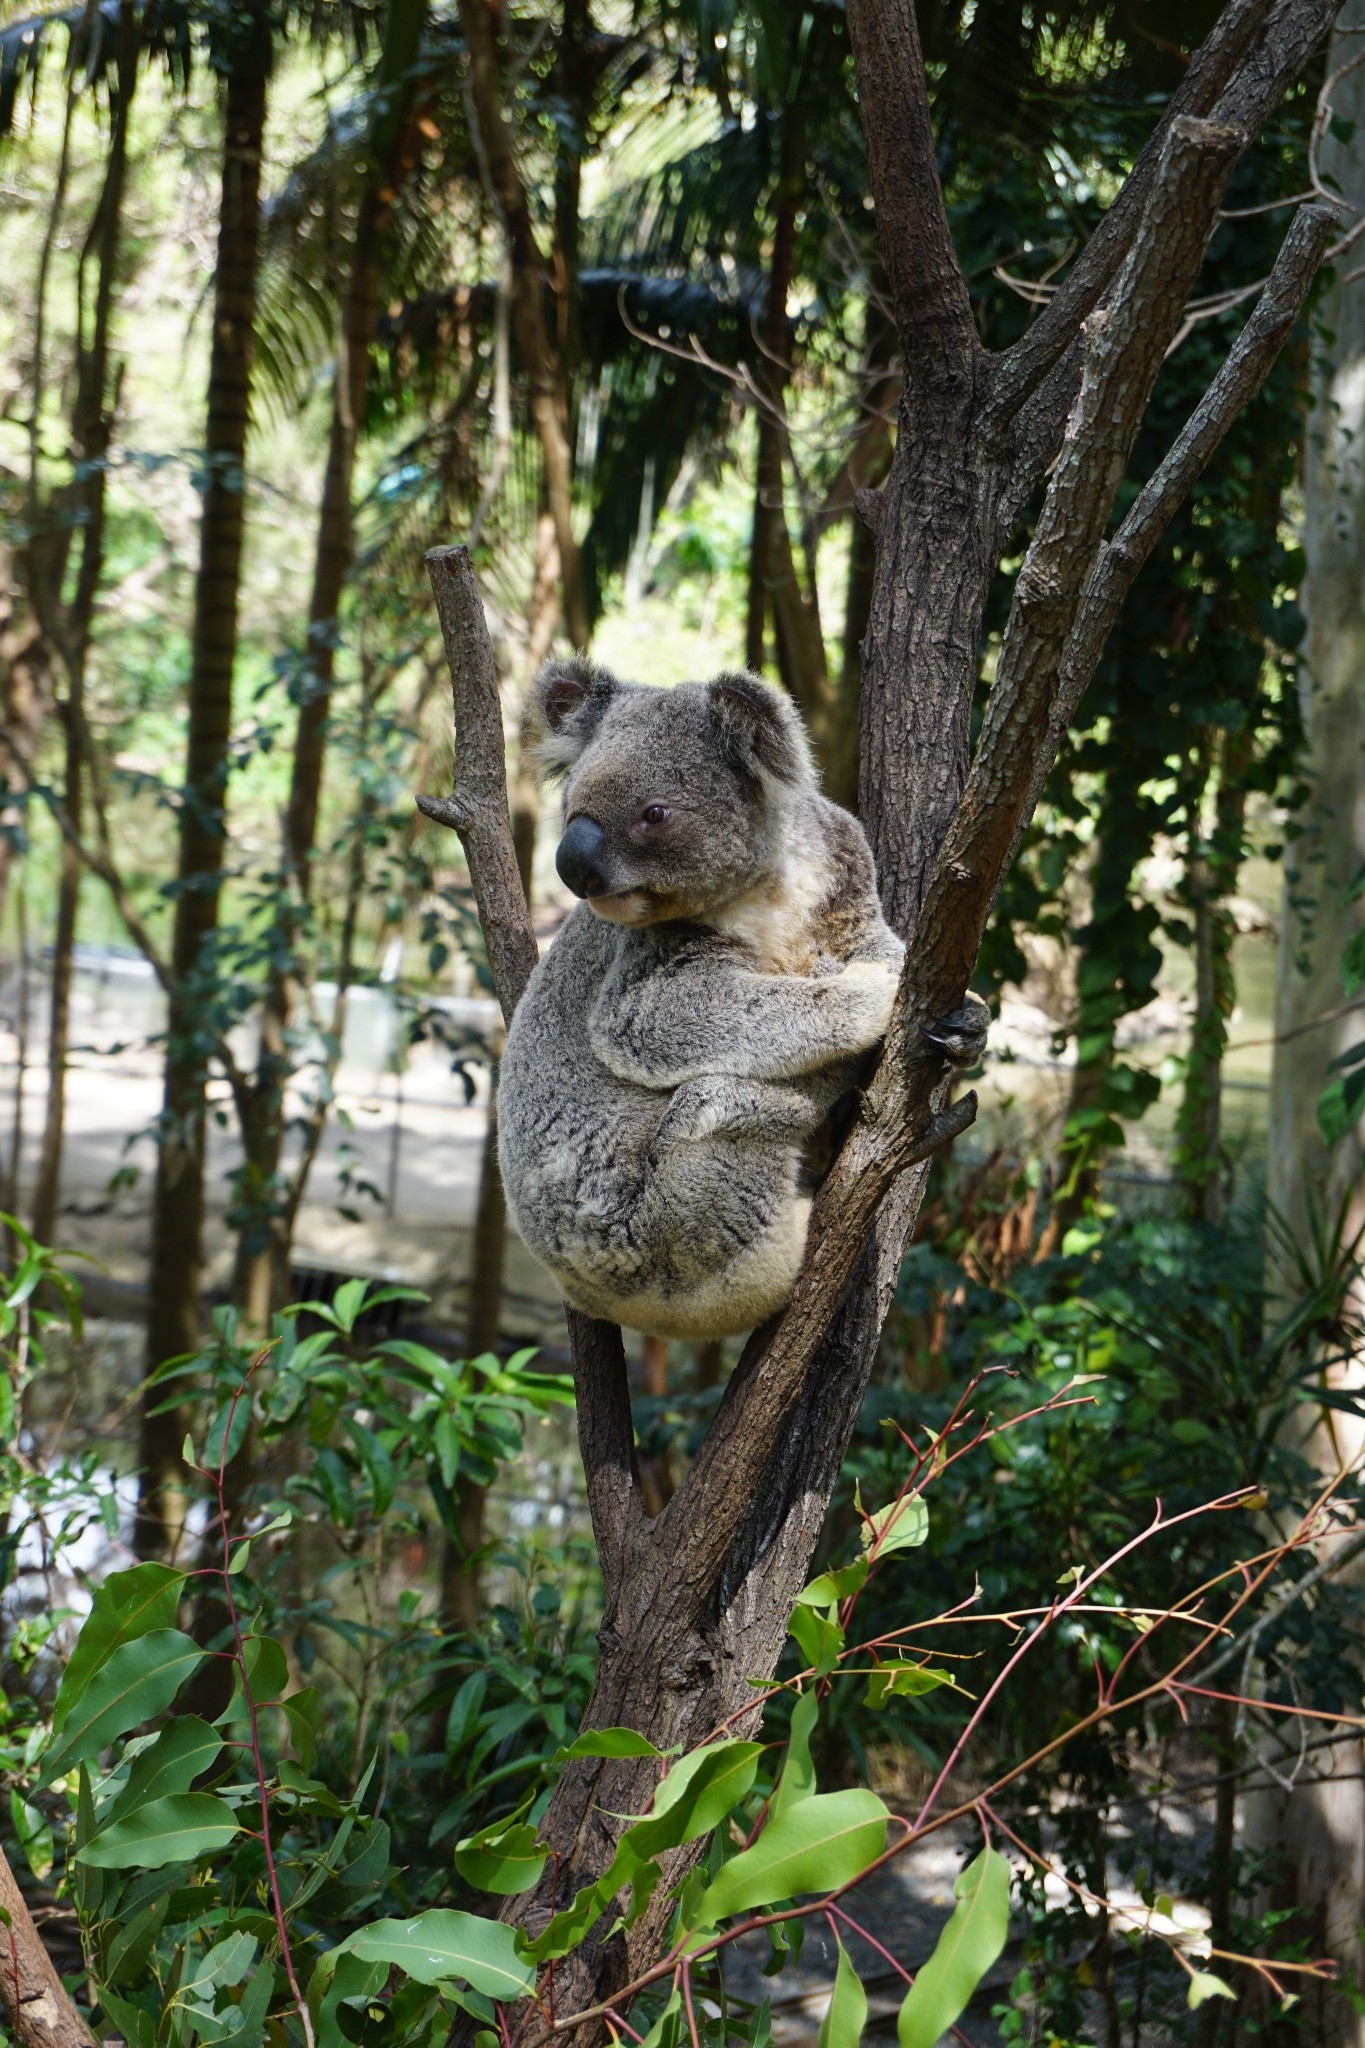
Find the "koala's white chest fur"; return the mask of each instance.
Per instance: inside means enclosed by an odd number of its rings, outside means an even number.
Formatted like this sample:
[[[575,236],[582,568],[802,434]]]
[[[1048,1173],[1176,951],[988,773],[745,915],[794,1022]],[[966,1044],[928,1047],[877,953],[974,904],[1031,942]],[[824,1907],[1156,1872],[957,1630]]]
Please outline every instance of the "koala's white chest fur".
[[[781,869],[720,911],[705,919],[709,926],[743,947],[761,973],[809,975],[819,954],[817,913],[829,896],[834,879],[824,844],[807,840],[789,849]]]

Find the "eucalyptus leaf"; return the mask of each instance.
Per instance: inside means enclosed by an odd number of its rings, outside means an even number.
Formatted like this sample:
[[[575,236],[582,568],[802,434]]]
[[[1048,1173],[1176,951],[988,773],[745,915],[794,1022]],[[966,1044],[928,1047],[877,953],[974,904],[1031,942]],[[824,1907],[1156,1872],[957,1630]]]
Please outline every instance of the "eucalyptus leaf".
[[[509,1926],[460,1911],[433,1909],[406,1920],[381,1920],[348,1936],[332,1955],[351,1954],[362,1961],[381,1962],[400,1969],[419,1984],[434,1985],[454,1979],[499,2000],[523,1997],[534,1980],[534,1969],[517,1954],[515,1931]]]
[[[107,1824],[77,1854],[80,1860],[100,1869],[152,1868],[178,1861],[194,1861],[226,1845],[239,1832],[240,1824],[234,1810],[220,1797],[206,1793],[183,1793],[158,1798]]]
[[[999,1852],[987,1846],[960,1874],[953,1889],[957,1904],[928,1961],[922,1966],[901,2008],[898,2021],[898,2048],[932,2048],[954,2026],[978,1987],[1003,1950],[1008,1930],[1010,1877],[1009,1864]]]
[[[832,1891],[856,1879],[884,1851],[889,1809],[866,1787],[825,1794],[812,1794],[770,1820],[754,1844],[725,1863],[698,1902],[695,1925],[710,1928],[724,1919],[806,1893]]]
[[[785,1761],[770,1803],[770,1817],[775,1817],[814,1794],[816,1781],[810,1748],[811,1737],[818,1715],[818,1701],[814,1687],[810,1687],[797,1701],[793,1710],[790,1733]]]
[[[75,1763],[93,1759],[107,1744],[139,1723],[163,1715],[183,1685],[203,1661],[204,1653],[192,1639],[176,1629],[158,1628],[123,1643],[104,1661],[72,1704],[54,1742],[40,1762],[37,1782],[44,1786],[65,1775]]]
[[[857,2048],[867,2019],[867,1999],[865,1991],[844,1947],[840,1941],[834,1986],[829,2007],[819,2029],[818,2048]]]
[[[52,1710],[53,1733],[59,1729],[97,1671],[120,1646],[151,1631],[173,1628],[186,1571],[151,1561],[123,1572],[111,1573],[98,1588],[67,1665]]]

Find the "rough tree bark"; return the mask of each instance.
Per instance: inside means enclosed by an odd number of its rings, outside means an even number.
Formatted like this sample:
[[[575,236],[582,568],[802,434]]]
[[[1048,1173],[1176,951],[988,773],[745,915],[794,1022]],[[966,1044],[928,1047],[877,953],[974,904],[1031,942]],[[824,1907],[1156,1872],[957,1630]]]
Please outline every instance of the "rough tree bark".
[[[881,239],[905,369],[897,446],[885,487],[861,503],[877,540],[876,574],[863,665],[861,812],[876,854],[888,916],[911,943],[886,1049],[846,1143],[817,1197],[805,1264],[786,1312],[750,1342],[691,1470],[654,1522],[641,1505],[620,1332],[569,1315],[587,1493],[605,1585],[600,1665],[586,1725],[631,1724],[659,1744],[695,1747],[722,1724],[743,1733],[757,1718],[751,1682],[773,1672],[868,1377],[929,1155],[972,1121],[973,1097],[948,1105],[948,1079],[922,1028],[961,1001],[997,889],[1132,580],[1239,409],[1259,386],[1295,318],[1334,224],[1325,208],[1302,210],[1244,334],[1167,458],[1110,540],[1105,529],[1140,419],[1197,272],[1230,169],[1331,24],[1333,0],[1232,0],[1101,227],[1047,310],[1013,351],[993,358],[979,344],[939,189],[913,0],[851,0],[848,8]],[[536,956],[508,834],[496,676],[467,554],[444,548],[428,557],[452,669],[457,748],[454,796],[419,800],[427,815],[457,828],[465,846],[501,1003],[510,1015]],[[602,1873],[624,1814],[644,1809],[654,1776],[636,1760],[569,1765],[541,1825],[559,1901]],[[553,2028],[587,2046],[606,2001],[658,1955],[670,1911],[668,1890],[700,1850],[667,1859],[663,1884],[629,1933],[595,1940],[556,1966]],[[967,745],[984,599],[1014,518],[1047,470],[1052,477],[1017,591],[974,762]],[[503,1917],[538,1930],[551,1906],[549,1884],[507,1906]]]
[[[185,785],[181,810],[164,1096],[152,1214],[146,1361],[149,1370],[199,1345],[206,1080],[201,976],[216,927],[226,836],[224,811],[245,516],[244,469],[249,420],[258,263],[260,174],[271,44],[264,12],[253,6],[238,30],[226,81],[218,248],[214,287],[199,563],[192,634]],[[144,1395],[139,1442],[140,1491],[134,1543],[140,1557],[161,1555],[171,1545],[183,1472],[179,1453],[184,1430],[174,1412],[158,1414],[160,1390]]]
[[[1307,621],[1300,684],[1307,794],[1299,835],[1286,848],[1268,1144],[1267,1198],[1301,1246],[1341,1225],[1341,1243],[1350,1244],[1365,1227],[1365,1131],[1359,1123],[1331,1148],[1324,1144],[1314,1113],[1331,1061],[1365,1038],[1365,1010],[1343,1011],[1343,953],[1365,929],[1365,897],[1350,898],[1351,883],[1365,868],[1365,289],[1357,243],[1324,294],[1320,311],[1326,336],[1313,350],[1313,399],[1305,437],[1303,606]],[[1302,1931],[1315,1950],[1334,1953],[1357,1986],[1365,1987],[1365,1744],[1353,1733],[1319,1751],[1291,1793],[1273,1786],[1249,1802],[1248,1835],[1284,1860],[1276,1903],[1303,1913]],[[1327,63],[1332,112],[1355,128],[1353,141],[1324,136],[1321,171],[1335,180],[1353,214],[1365,211],[1365,0],[1347,0]],[[1347,1415],[1321,1413],[1305,1402],[1299,1448],[1329,1473],[1357,1462],[1365,1448],[1360,1426]],[[1365,2017],[1342,1997],[1313,1987],[1303,2020],[1310,2038],[1331,2048],[1362,2048]],[[1358,1388],[1365,1377],[1365,1357],[1341,1370]],[[1365,1313],[1358,1282],[1353,1311]]]
[[[19,2048],[95,2048],[95,2036],[70,1999],[44,1945],[6,1858],[0,1851],[0,1912],[5,1920],[0,1933],[0,2003]]]

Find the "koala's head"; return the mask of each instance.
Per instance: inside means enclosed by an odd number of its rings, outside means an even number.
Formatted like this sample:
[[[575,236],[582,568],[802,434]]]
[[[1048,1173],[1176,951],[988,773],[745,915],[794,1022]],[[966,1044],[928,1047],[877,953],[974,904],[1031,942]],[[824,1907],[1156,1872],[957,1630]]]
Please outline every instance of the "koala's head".
[[[557,869],[565,884],[603,917],[632,926],[706,915],[733,902],[781,865],[784,829],[802,792],[814,788],[814,776],[802,722],[786,695],[749,674],[729,673],[668,689],[622,683],[589,661],[578,658],[546,664],[537,684],[546,737],[540,750],[546,764],[567,771]]]

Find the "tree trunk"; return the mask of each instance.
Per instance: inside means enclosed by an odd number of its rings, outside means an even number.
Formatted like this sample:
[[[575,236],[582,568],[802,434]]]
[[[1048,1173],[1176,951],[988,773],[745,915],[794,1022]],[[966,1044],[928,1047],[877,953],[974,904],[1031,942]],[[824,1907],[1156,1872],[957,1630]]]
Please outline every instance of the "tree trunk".
[[[0,686],[3,690],[3,726],[7,754],[17,753],[22,763],[31,763],[51,704],[51,652],[38,623],[26,614],[15,562],[9,550],[0,546]],[[20,804],[5,801],[0,812],[0,922],[4,915],[11,870],[27,817]],[[11,759],[0,760],[0,781],[8,785]]]
[[[5,1856],[0,1851],[0,1910],[4,1916],[7,1954],[0,1972],[0,2001],[19,2048],[95,2048],[95,2035],[81,2013],[74,2006],[46,1949]]]
[[[1195,842],[1187,860],[1185,887],[1194,925],[1195,1001],[1182,1096],[1176,1119],[1174,1170],[1189,1217],[1217,1226],[1223,1222],[1227,1175],[1222,1143],[1222,1066],[1236,993],[1233,960],[1236,926],[1227,901],[1235,890],[1243,853],[1248,771],[1255,743],[1250,730],[1233,737],[1210,730],[1204,738],[1217,776],[1210,823],[1192,827]]]
[[[274,1312],[287,1302],[297,1199],[285,1199],[280,1186],[291,1031],[300,965],[298,954],[309,903],[342,602],[353,561],[352,499],[356,451],[366,408],[385,250],[396,198],[415,166],[422,142],[413,117],[421,39],[428,14],[428,0],[389,0],[375,85],[367,164],[341,315],[338,356],[285,825],[278,953],[289,963],[271,975],[264,1002],[260,1056],[251,1086],[253,1111],[242,1134],[247,1147],[242,1206],[245,1212],[236,1254],[232,1296],[250,1329],[265,1334]]]
[[[506,1203],[498,1159],[497,1114],[497,1065],[490,1072],[490,1099],[481,1159],[474,1227],[471,1237],[466,1316],[465,1354],[470,1360],[496,1351],[499,1340],[507,1221]],[[455,1494],[459,1534],[458,1541],[447,1531],[443,1549],[440,1618],[444,1628],[471,1633],[477,1628],[481,1609],[481,1553],[485,1540],[487,1488],[461,1473],[456,1480]]]
[[[1324,295],[1319,315],[1326,337],[1313,350],[1314,401],[1305,438],[1304,531],[1306,571],[1301,600],[1307,621],[1300,689],[1308,796],[1286,855],[1268,1141],[1268,1199],[1300,1244],[1309,1245],[1315,1224],[1349,1244],[1365,1226],[1365,1129],[1360,1122],[1333,1146],[1324,1144],[1314,1113],[1332,1060],[1365,1038],[1365,1011],[1342,1014],[1344,948],[1365,929],[1365,898],[1347,901],[1351,885],[1365,867],[1365,284],[1348,257]],[[1365,1745],[1353,1734],[1319,1753],[1290,1795],[1273,1788],[1253,1801],[1248,1830],[1286,1858],[1284,1890],[1275,1903],[1300,1907],[1311,1951],[1335,1953],[1354,1983],[1365,1988],[1361,1931],[1365,1918]],[[1365,205],[1365,73],[1358,61],[1365,24],[1365,0],[1346,0],[1328,60],[1329,75],[1343,67],[1332,92],[1334,123],[1323,141],[1322,175],[1335,181],[1353,215]],[[1339,1412],[1314,1427],[1310,1408],[1302,1448],[1328,1472],[1360,1456],[1360,1426]],[[1345,1999],[1314,1987],[1323,2009],[1295,2016],[1331,2048],[1361,2048],[1365,2020]],[[1365,1378],[1365,1359],[1341,1372],[1357,1388]]]
[[[77,850],[64,835],[60,845],[57,911],[53,943],[48,1018],[45,1110],[32,1205],[32,1233],[41,1245],[54,1243],[61,1178],[73,965],[82,868]],[[72,826],[79,834],[83,819],[83,761],[76,720],[79,708],[70,695],[61,710],[65,728],[63,805]],[[78,686],[73,676],[68,689]]]
[[[71,432],[74,476],[50,504],[51,531],[36,538],[30,549],[31,572],[39,579],[37,614],[47,621],[66,673],[64,807],[76,835],[81,829],[88,744],[84,699],[88,656],[96,600],[103,571],[108,456],[117,404],[117,377],[111,378],[113,317],[121,249],[131,107],[137,79],[138,25],[130,0],[121,0],[117,21],[117,80],[104,178],[79,268],[93,251],[97,275],[89,339],[78,343]],[[60,1190],[72,979],[82,868],[76,845],[62,837],[49,1018],[46,1109],[33,1206],[34,1235],[44,1244],[53,1241]],[[73,534],[79,533],[79,562],[72,597],[64,604],[62,591]]]
[[[185,785],[180,824],[164,1097],[152,1213],[146,1360],[149,1371],[199,1345],[204,1188],[207,1034],[216,977],[213,955],[226,836],[226,789],[245,515],[244,487],[257,293],[261,159],[271,48],[267,19],[255,6],[239,31],[226,81],[220,209],[205,439],[205,475],[190,665]],[[174,1411],[158,1415],[159,1389],[143,1395],[139,1445],[140,1489],[134,1541],[139,1557],[157,1557],[173,1547],[183,1513],[182,1421]]]
[[[805,1262],[786,1310],[750,1341],[697,1456],[663,1513],[651,1523],[641,1503],[622,1341],[613,1327],[570,1314],[579,1432],[605,1594],[600,1663],[585,1725],[630,1724],[661,1746],[695,1747],[720,1726],[745,1734],[759,1717],[752,1682],[773,1672],[861,1401],[931,1154],[972,1120],[974,1099],[948,1107],[948,1077],[922,1030],[961,1001],[999,884],[1130,584],[1232,420],[1266,376],[1333,228],[1324,209],[1300,215],[1246,333],[1169,456],[1107,541],[1113,499],[1163,356],[1179,325],[1231,168],[1325,31],[1332,5],[1232,0],[1123,191],[1048,307],[1009,354],[989,358],[980,346],[942,203],[913,0],[850,0],[848,11],[879,226],[906,371],[895,457],[872,511],[878,549],[862,691],[861,804],[891,922],[913,941],[886,1047],[845,1144],[816,1198]],[[420,806],[461,832],[504,1014],[511,1014],[536,954],[527,911],[518,901],[507,814],[496,674],[466,555],[443,549],[429,559],[452,668],[458,738],[454,796]],[[642,1811],[656,1781],[649,1760],[611,1759],[568,1765],[539,1827],[554,1873],[502,1915],[537,1932],[551,1909],[604,1870],[625,1813]],[[634,1927],[611,1938],[609,1912],[581,1949],[554,1966],[556,2023],[575,2048],[597,2037],[600,2006],[658,1956],[676,1884],[701,1845],[664,1859],[663,1881]],[[1044,473],[1051,481],[1017,590],[970,778],[968,743],[985,598],[1014,522]],[[1102,300],[1107,318],[1081,325]]]

